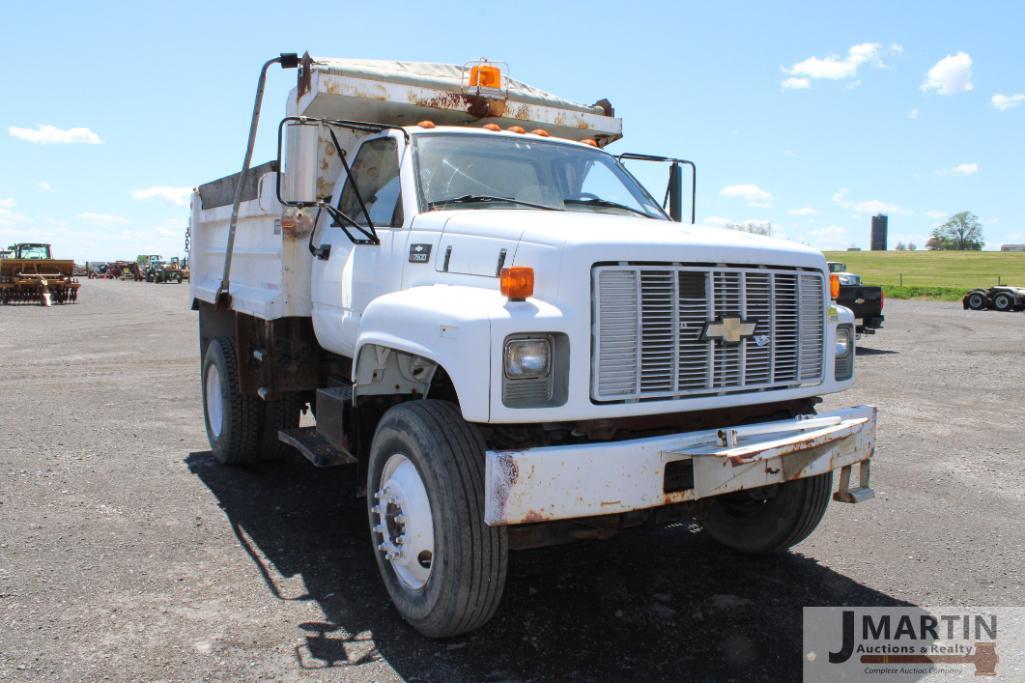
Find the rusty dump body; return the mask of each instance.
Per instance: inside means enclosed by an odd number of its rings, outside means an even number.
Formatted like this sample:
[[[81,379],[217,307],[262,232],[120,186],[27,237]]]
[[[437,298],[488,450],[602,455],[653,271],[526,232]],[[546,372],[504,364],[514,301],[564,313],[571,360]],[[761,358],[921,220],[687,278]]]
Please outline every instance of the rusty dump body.
[[[30,245],[17,245],[13,251],[14,258],[0,259],[0,304],[25,303],[39,303],[43,304],[76,302],[79,284],[73,276],[75,265],[74,260],[61,260],[49,258],[20,258],[23,251],[20,247]],[[45,244],[48,256],[50,248]]]

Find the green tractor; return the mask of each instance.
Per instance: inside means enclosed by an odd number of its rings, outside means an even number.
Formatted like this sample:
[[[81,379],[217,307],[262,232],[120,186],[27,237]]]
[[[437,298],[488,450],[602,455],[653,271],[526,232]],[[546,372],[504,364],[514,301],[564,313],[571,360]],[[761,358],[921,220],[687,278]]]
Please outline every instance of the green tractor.
[[[178,257],[171,257],[170,261],[152,261],[146,271],[146,278],[147,282],[162,283],[174,282],[178,284],[182,283],[184,278],[182,268]]]

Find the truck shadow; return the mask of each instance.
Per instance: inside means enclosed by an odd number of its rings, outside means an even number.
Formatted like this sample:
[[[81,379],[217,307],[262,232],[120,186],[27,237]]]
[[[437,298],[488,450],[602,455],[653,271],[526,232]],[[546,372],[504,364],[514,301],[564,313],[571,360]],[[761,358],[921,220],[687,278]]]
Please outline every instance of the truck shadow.
[[[896,354],[900,352],[889,349],[884,349],[861,346],[857,346],[855,351],[857,356],[884,355]]]
[[[337,677],[353,678],[360,665],[383,660],[405,679],[418,681],[561,680],[800,679],[802,662],[802,606],[907,604],[855,582],[796,552],[769,558],[749,558],[718,549],[691,525],[627,532],[612,540],[517,552],[511,556],[508,585],[498,615],[480,631],[444,642],[423,639],[397,616],[379,579],[370,546],[365,501],[355,497],[357,471],[353,468],[316,470],[300,459],[241,468],[221,468],[206,451],[191,453],[184,462],[211,491],[232,525],[241,547],[258,567],[271,595],[280,600],[315,600],[324,620],[300,624],[306,643],[295,650],[296,667],[315,669],[337,668]]]

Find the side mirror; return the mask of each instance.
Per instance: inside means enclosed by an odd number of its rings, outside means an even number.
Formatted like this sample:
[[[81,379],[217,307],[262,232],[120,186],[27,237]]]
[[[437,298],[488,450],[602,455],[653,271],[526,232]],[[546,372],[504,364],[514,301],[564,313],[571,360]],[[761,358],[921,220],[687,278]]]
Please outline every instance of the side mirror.
[[[682,169],[679,163],[673,162],[669,168],[669,184],[668,188],[669,200],[669,214],[672,220],[676,222],[682,222],[683,218],[683,178]]]
[[[289,206],[312,206],[318,203],[317,186],[319,142],[320,127],[319,122],[303,120],[297,117],[289,117],[284,120],[279,128],[278,145],[278,162],[281,172],[278,177],[277,193],[280,203]],[[285,156],[282,160],[282,137],[286,142]]]
[[[669,181],[666,190],[666,198],[662,204],[665,209],[665,202],[668,201],[668,212],[671,219],[676,222],[683,222],[683,164],[691,167],[691,210],[690,223],[694,225],[696,216],[696,165],[690,160],[644,154],[630,153],[625,153],[618,156],[619,161],[634,160],[652,162],[669,163]]]

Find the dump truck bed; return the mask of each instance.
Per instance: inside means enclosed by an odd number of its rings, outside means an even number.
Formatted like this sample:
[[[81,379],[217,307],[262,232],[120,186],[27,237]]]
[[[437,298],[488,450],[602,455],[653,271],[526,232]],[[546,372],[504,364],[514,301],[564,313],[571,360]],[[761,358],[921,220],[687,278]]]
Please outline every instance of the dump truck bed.
[[[503,75],[502,80],[505,87],[497,91],[469,86],[467,66],[416,62],[305,57],[292,99],[296,115],[364,121],[401,126],[428,119],[439,125],[482,125],[492,122],[504,127],[518,125],[527,129],[544,128],[553,136],[577,140],[592,138],[603,145],[622,137],[622,119],[615,118],[611,103],[581,105]]]

